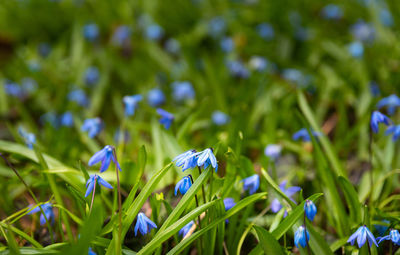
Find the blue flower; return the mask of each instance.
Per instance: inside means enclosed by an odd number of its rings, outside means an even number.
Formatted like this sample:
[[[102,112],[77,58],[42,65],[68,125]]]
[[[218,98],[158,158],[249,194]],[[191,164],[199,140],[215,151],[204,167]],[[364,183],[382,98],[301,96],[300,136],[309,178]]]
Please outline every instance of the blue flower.
[[[354,41],[348,45],[348,51],[352,57],[357,58],[361,58],[363,56],[364,52],[364,47],[362,43],[358,41]]]
[[[86,188],[87,188],[85,195],[86,198],[90,193],[91,193],[94,188],[96,184],[97,183],[107,188],[112,189],[114,188],[107,182],[98,175],[96,174],[93,175],[91,175],[86,184]]]
[[[71,112],[68,111],[66,112],[60,116],[60,124],[63,126],[69,127],[73,126],[74,122],[73,116]]]
[[[265,155],[273,160],[276,160],[280,155],[282,150],[282,146],[277,144],[270,144],[266,146],[264,152]]]
[[[236,204],[233,198],[228,198],[230,197],[226,198],[223,201],[225,209],[225,211],[228,211],[229,210],[236,205]]]
[[[284,181],[280,183],[279,187],[284,194],[288,197],[294,202],[295,202],[292,198],[292,196],[296,193],[301,190],[301,188],[297,186],[294,186],[286,188],[287,181]],[[282,209],[282,205],[279,201],[279,200],[275,198],[271,203],[271,211],[275,213],[276,213]],[[286,210],[284,216],[288,215],[287,214]]]
[[[387,107],[388,113],[389,115],[393,115],[395,112],[396,108],[400,106],[400,99],[397,95],[393,94],[380,100],[377,104],[377,108],[380,109],[384,107]]]
[[[98,83],[100,75],[99,69],[98,68],[94,66],[91,66],[87,68],[84,75],[85,79],[85,81],[86,85],[92,86]]]
[[[157,107],[163,104],[164,104],[166,99],[164,94],[162,90],[160,89],[155,88],[155,89],[150,90],[147,95],[147,99],[149,104],[153,107]]]
[[[215,17],[209,22],[208,27],[208,31],[211,36],[216,37],[221,35],[225,32],[226,28],[226,24],[225,20],[221,17]]]
[[[166,128],[164,129],[169,129],[174,119],[174,116],[170,113],[158,107],[157,112],[161,117],[159,120],[160,124],[161,124]]]
[[[146,37],[151,40],[158,40],[162,38],[164,34],[164,31],[162,27],[157,24],[152,24],[146,28]]]
[[[342,8],[334,4],[328,4],[322,9],[321,13],[324,18],[330,20],[338,20],[342,18],[343,16],[343,12]]]
[[[256,29],[257,29],[258,34],[264,39],[268,41],[274,38],[275,33],[274,32],[274,28],[268,23],[262,23],[258,25]]]
[[[41,116],[40,117],[40,121],[42,125],[46,125],[44,124],[49,123],[52,127],[56,127],[57,128],[59,123],[58,122],[58,118],[55,112],[51,111],[46,113]]]
[[[302,128],[304,129],[301,129],[295,133],[293,134],[292,139],[296,141],[300,139],[301,139],[305,142],[307,142],[311,141],[311,137],[310,137],[308,132],[306,128]],[[323,135],[319,132],[315,131],[311,131],[312,135],[315,137],[316,137]]]
[[[137,231],[139,230],[142,235],[146,235],[152,228],[157,228],[156,224],[153,222],[148,218],[146,216],[144,213],[140,212],[137,216],[137,221],[134,229],[135,233],[135,236],[137,236]]]
[[[98,255],[91,249],[93,248],[89,247],[88,254],[89,255]]]
[[[368,228],[364,225],[364,226],[359,227],[356,232],[352,234],[349,238],[347,242],[349,243],[350,241],[351,245],[354,245],[356,239],[357,239],[358,247],[361,248],[365,243],[368,239],[369,246],[373,246],[371,245],[374,244],[378,247],[378,245],[375,239],[375,238]]]
[[[252,56],[250,60],[249,59],[249,64],[250,68],[259,72],[261,72],[267,69],[270,65],[270,64],[267,59],[263,58],[265,57],[256,56]]]
[[[173,159],[177,167],[182,167],[182,171],[184,171],[188,169],[193,168],[197,166],[197,162],[196,151],[194,150],[189,150],[179,155]]]
[[[233,51],[233,50],[235,46],[233,39],[230,37],[226,37],[222,38],[220,42],[220,46],[223,52],[228,53],[232,51]]]
[[[174,54],[178,54],[180,51],[180,45],[179,41],[173,38],[169,38],[165,43],[164,46],[167,52]]]
[[[390,124],[391,120],[386,116],[378,111],[374,111],[371,116],[370,124],[371,128],[374,133],[378,133],[379,131],[379,123],[383,123],[384,124],[387,126]]]
[[[93,138],[100,133],[103,128],[103,124],[100,118],[92,118],[90,119],[86,119],[81,127],[81,131],[86,132],[88,132],[88,136],[91,138]]]
[[[191,180],[189,176],[185,176],[176,184],[175,189],[175,196],[177,195],[178,191],[179,190],[182,195],[186,194],[186,193],[192,185],[192,184]]]
[[[29,77],[26,77],[21,80],[21,86],[24,93],[29,94],[35,92],[38,86],[36,81],[33,79]]]
[[[389,27],[393,26],[394,23],[392,14],[390,12],[388,9],[382,9],[381,11],[380,9],[379,16],[380,20],[383,25]]]
[[[300,226],[296,232],[295,233],[294,240],[295,246],[299,248],[299,245],[304,248],[305,246],[306,248],[308,241],[309,243],[310,237],[309,232],[306,230],[304,226]]]
[[[218,164],[215,155],[214,156],[213,151],[211,148],[207,148],[201,152],[196,153],[197,159],[197,166],[203,166],[204,169],[206,169],[210,164],[215,170],[216,173],[218,169]]]
[[[362,20],[360,20],[351,27],[351,29],[350,29],[352,34],[356,40],[366,42],[366,41],[369,42],[373,41],[375,37],[375,31],[374,27],[370,24],[365,22]]]
[[[24,96],[23,90],[21,86],[18,84],[9,80],[6,80],[4,83],[5,90],[6,94],[10,95],[11,96],[19,98],[23,98]]]
[[[18,131],[21,136],[24,140],[25,144],[29,147],[27,148],[33,149],[33,146],[36,142],[36,138],[34,134],[26,132],[24,128],[20,127],[19,127]]]
[[[84,107],[88,106],[89,102],[89,101],[84,91],[80,89],[78,89],[71,91],[68,95],[68,100],[74,102],[75,102],[79,105]]]
[[[39,212],[41,212],[40,208],[44,212],[44,216],[42,213],[40,216],[40,224],[43,225],[46,223],[46,219],[49,220],[51,220],[51,224],[54,224],[54,217],[55,219],[54,213],[52,209],[52,204],[50,203],[45,203],[45,204],[38,206],[35,207],[35,208],[26,214],[30,215]]]
[[[314,218],[317,212],[317,209],[314,203],[310,200],[306,200],[304,206],[305,213],[308,219],[312,221],[313,221]]]
[[[218,126],[222,126],[226,124],[230,121],[230,119],[228,115],[220,111],[214,111],[212,115],[212,120],[214,124]]]
[[[380,90],[379,85],[378,83],[374,81],[370,81],[369,85],[370,87],[371,94],[375,97],[379,96],[380,94]]]
[[[195,95],[195,92],[191,83],[187,81],[180,82],[176,81],[171,84],[172,85],[173,93],[173,97],[175,101],[180,102],[187,100],[191,100],[194,99]]]
[[[94,23],[88,23],[90,24],[86,24],[83,28],[83,34],[85,38],[86,39],[91,42],[93,42],[97,40],[99,35],[99,27]]]
[[[44,42],[39,44],[38,49],[39,55],[45,58],[46,57],[50,54],[51,50],[51,46],[47,43]]]
[[[182,229],[179,230],[179,235],[183,237],[185,237],[188,233],[194,224],[194,221],[190,221],[189,223],[185,225]]]
[[[232,76],[233,75],[235,77],[242,78],[246,79],[247,78],[251,75],[250,74],[249,70],[245,67],[241,61],[228,61],[227,64],[226,64]]]
[[[88,163],[89,166],[94,166],[92,165],[96,164],[101,161],[101,165],[100,172],[103,172],[107,170],[112,160],[119,170],[122,171],[118,162],[114,154],[114,149],[111,145],[106,145],[104,148],[94,154],[91,158]]]
[[[385,240],[391,240],[394,244],[399,245],[400,245],[400,235],[398,230],[392,229],[389,234],[389,235],[377,238],[378,244]]]
[[[385,135],[393,134],[392,139],[393,141],[397,141],[400,136],[400,125],[392,125],[394,126],[389,126],[387,130],[385,131]]]
[[[126,96],[123,98],[123,102],[125,106],[125,116],[130,116],[134,115],[136,109],[138,104],[142,99],[142,95],[137,94],[139,95]]]
[[[241,180],[242,183],[243,181],[243,187],[244,191],[249,190],[250,195],[251,194],[253,194],[258,190],[260,183],[260,179],[258,175],[256,174]]]
[[[380,224],[374,224],[374,226],[379,235],[384,235],[388,228],[388,225],[390,225],[390,222],[388,220],[384,220],[380,223],[386,223],[386,225]]]
[[[124,25],[118,27],[117,28],[114,32],[113,36],[112,37],[112,43],[117,46],[122,46],[127,43],[129,42],[131,34],[131,30],[128,26]]]
[[[311,81],[311,77],[302,73],[301,71],[293,68],[287,68],[289,69],[284,69],[282,74],[284,79],[297,85],[301,87],[304,87],[308,85]]]

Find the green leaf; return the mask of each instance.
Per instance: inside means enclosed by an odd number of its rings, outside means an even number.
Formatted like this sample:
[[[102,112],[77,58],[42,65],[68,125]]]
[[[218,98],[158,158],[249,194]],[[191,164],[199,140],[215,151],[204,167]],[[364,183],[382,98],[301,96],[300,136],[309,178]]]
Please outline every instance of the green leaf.
[[[341,176],[338,177],[339,185],[340,185],[343,192],[348,205],[349,206],[350,216],[357,225],[361,223],[362,218],[361,213],[361,205],[358,199],[358,196],[356,191],[351,183],[345,178]]]
[[[264,177],[267,181],[268,183],[275,191],[280,196],[287,202],[288,202],[291,207],[292,208],[296,207],[296,204],[288,197],[286,195],[279,187],[275,182],[264,169],[261,169],[261,172]]]
[[[254,230],[255,229],[261,245],[263,249],[265,254],[274,254],[278,255],[280,254],[284,255],[285,254],[282,249],[282,248],[276,239],[266,230],[265,229],[258,226],[253,226]]]

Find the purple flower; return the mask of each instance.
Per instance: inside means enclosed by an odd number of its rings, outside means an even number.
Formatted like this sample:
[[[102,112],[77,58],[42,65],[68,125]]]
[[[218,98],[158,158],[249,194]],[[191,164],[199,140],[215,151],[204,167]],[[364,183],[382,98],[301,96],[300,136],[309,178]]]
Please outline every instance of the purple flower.
[[[46,219],[49,220],[51,220],[51,224],[54,224],[54,213],[52,209],[52,204],[50,203],[45,203],[45,204],[38,206],[35,207],[35,208],[26,214],[30,215],[39,212],[41,212],[40,208],[44,212],[44,216],[42,213],[40,216],[40,224],[43,225],[46,223]]]
[[[358,247],[361,248],[366,242],[368,239],[369,246],[373,246],[371,245],[374,244],[378,247],[378,245],[375,239],[375,238],[368,228],[367,229],[366,225],[359,227],[356,232],[352,234],[349,238],[347,242],[349,243],[350,241],[351,245],[354,245],[356,239],[357,239]]]
[[[218,164],[215,155],[213,154],[213,150],[210,148],[208,148],[204,150],[195,154],[198,158],[197,159],[197,166],[203,166],[203,169],[205,169],[210,165],[214,168],[217,173],[218,168]]]
[[[112,160],[119,170],[122,171],[118,162],[116,159],[113,147],[109,145],[106,145],[103,149],[95,153],[91,158],[88,163],[89,166],[93,166],[93,165],[98,163],[101,162],[101,165],[100,172],[103,172],[107,170]]]
[[[276,160],[280,155],[282,150],[282,146],[277,144],[270,144],[266,146],[264,152],[265,155],[273,160]]]
[[[142,235],[146,235],[152,228],[157,228],[156,224],[153,222],[148,218],[146,216],[144,213],[140,212],[137,216],[137,221],[134,229],[135,235],[136,237],[138,229]]]
[[[128,26],[124,25],[122,25],[118,27],[117,28],[114,32],[112,39],[112,43],[117,46],[122,46],[130,41],[131,31],[131,30]]]
[[[398,230],[392,229],[389,234],[389,235],[383,237],[379,237],[377,238],[378,244],[385,240],[390,240],[395,244],[400,245],[400,235]]]
[[[86,184],[87,191],[86,189],[85,197],[87,197],[93,190],[96,184],[97,183],[107,188],[112,189],[114,188],[107,182],[98,175],[96,173],[95,175],[91,175]]]
[[[355,39],[363,42],[367,41],[369,42],[374,40],[375,36],[375,30],[374,28],[371,24],[367,23],[362,20],[360,20],[351,27],[351,32]]]
[[[284,194],[288,197],[294,202],[295,202],[292,198],[292,196],[296,193],[301,190],[301,188],[297,186],[294,186],[286,188],[287,181],[284,181],[280,183],[279,187]],[[282,208],[282,204],[280,203],[278,199],[275,198],[272,202],[271,205],[271,211],[275,213],[279,212]],[[287,213],[285,209],[285,212],[284,217],[286,217]]]
[[[242,183],[243,181],[243,187],[244,191],[248,190],[250,194],[254,194],[258,189],[260,184],[260,179],[258,175],[256,174],[241,180]]]

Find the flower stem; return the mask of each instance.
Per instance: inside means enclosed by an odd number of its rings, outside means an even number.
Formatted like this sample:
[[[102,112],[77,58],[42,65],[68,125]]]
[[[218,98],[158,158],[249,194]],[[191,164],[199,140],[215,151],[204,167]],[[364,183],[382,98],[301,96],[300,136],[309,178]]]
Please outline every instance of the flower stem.
[[[373,164],[372,166],[373,156],[372,148],[373,142],[373,135],[372,130],[373,129],[369,128],[369,156],[370,174],[370,195],[369,202],[370,208],[372,208],[373,196],[374,192],[373,185]]]
[[[118,200],[118,208],[119,220],[119,224],[118,235],[119,245],[116,246],[117,250],[117,255],[121,254],[121,250],[120,249],[122,245],[122,239],[121,241],[122,231],[122,212],[121,193],[119,175],[119,170],[117,166],[118,158],[117,160],[117,155],[115,149],[115,147],[113,147],[113,152],[115,159],[115,168],[117,179]]]
[[[306,219],[306,215],[304,212],[304,233],[306,241],[307,251],[309,255],[311,255],[311,251],[308,238],[307,239],[307,234]]]
[[[202,183],[202,189],[203,203],[205,204],[206,203],[206,199],[204,186]],[[199,174],[200,176],[202,172],[201,171],[200,167],[198,167]]]
[[[94,187],[92,195],[91,203],[89,212],[91,213],[92,208],[94,201],[96,188],[97,182],[96,184],[97,180],[98,179],[94,178]]]
[[[195,196],[196,207],[199,207],[198,198],[196,193]],[[198,219],[199,223],[198,224],[200,230],[201,228],[201,219],[199,214]],[[194,181],[193,178],[191,174],[188,175],[190,178],[193,185]]]

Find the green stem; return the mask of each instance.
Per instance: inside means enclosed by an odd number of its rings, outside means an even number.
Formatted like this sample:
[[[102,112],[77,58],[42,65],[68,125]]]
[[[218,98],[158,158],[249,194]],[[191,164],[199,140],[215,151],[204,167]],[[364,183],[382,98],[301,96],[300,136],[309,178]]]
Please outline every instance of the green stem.
[[[94,201],[96,188],[97,182],[96,184],[97,180],[96,178],[94,181],[94,187],[92,195],[91,203],[89,212],[91,212]]]
[[[117,160],[117,155],[115,149],[115,147],[113,147],[113,152],[115,159],[115,167],[117,178],[118,199],[118,206],[119,220],[118,239],[119,241],[117,246],[116,244],[116,247],[117,255],[121,254],[121,250],[122,242],[121,238],[122,234],[122,209],[121,194],[120,185],[119,174],[119,170],[117,166],[118,158]]]
[[[202,183],[202,189],[203,203],[204,205],[206,203],[206,199],[204,186]],[[201,173],[201,169],[202,168],[198,167],[199,175],[201,175],[202,171]]]

